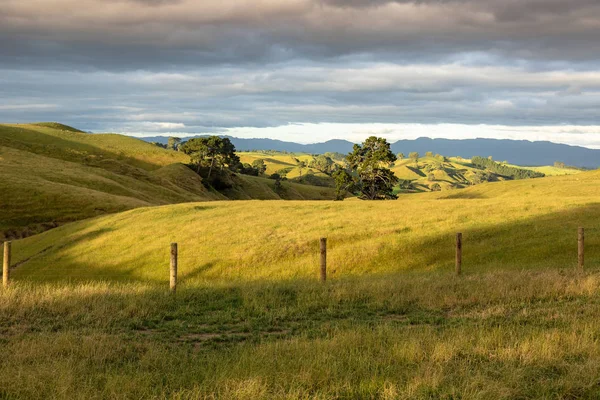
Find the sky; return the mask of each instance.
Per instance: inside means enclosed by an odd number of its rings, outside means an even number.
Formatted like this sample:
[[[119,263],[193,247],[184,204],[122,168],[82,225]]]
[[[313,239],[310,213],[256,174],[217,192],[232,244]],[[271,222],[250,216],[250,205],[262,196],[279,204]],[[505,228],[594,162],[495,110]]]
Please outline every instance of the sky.
[[[239,137],[267,137],[309,144],[334,138],[360,141],[371,134],[385,137],[391,141],[422,136],[456,138],[484,137],[541,140],[600,148],[600,1],[594,0],[132,0],[0,0],[0,122],[58,121],[92,132],[115,132],[138,136],[175,135],[182,136],[203,133],[226,134]]]

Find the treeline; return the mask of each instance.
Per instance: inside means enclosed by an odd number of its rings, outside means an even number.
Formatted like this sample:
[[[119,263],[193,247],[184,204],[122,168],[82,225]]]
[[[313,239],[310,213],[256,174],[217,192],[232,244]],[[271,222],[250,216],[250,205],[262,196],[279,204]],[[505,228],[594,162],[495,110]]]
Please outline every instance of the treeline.
[[[505,165],[497,162],[491,159],[476,156],[472,158],[471,163],[475,166],[480,168],[484,168],[496,174],[500,175],[514,179],[525,179],[545,177],[545,174],[535,171],[517,168]]]

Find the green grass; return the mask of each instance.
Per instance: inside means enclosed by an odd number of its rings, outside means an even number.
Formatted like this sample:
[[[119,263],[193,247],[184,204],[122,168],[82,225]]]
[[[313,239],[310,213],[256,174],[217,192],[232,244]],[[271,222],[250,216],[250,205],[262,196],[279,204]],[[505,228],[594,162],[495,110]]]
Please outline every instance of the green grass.
[[[575,175],[481,184],[467,189],[401,196],[398,201],[217,201],[147,206],[70,223],[13,243],[12,285],[0,293],[0,398],[116,399],[120,398],[233,399],[431,399],[600,398],[600,170]],[[82,178],[82,188],[93,178],[113,191],[136,189],[106,172],[100,177],[78,163],[75,176],[64,159],[54,159],[58,164],[42,164],[34,174],[72,195],[74,188],[63,186]],[[196,174],[181,179],[183,165],[170,164],[147,171],[155,178],[175,182],[181,190],[194,194]],[[225,194],[229,197],[274,197],[274,180],[242,176],[244,190]],[[332,190],[285,182],[285,198],[326,198]],[[169,243],[179,243],[179,284],[176,296],[168,294]],[[328,237],[328,281],[318,282],[319,237]],[[25,169],[19,148],[1,149],[2,165],[13,165],[12,176]],[[586,268],[577,272],[577,226],[586,226]],[[454,233],[463,232],[463,276],[454,276]],[[26,174],[12,186],[34,189],[44,182],[28,185]],[[22,214],[38,203],[23,203]],[[43,156],[31,165],[51,161]]]
[[[541,272],[493,272],[457,278],[447,273],[387,276],[379,278],[335,280],[324,285],[306,281],[260,284],[201,286],[183,284],[176,296],[168,296],[166,285],[135,284],[35,285],[20,283],[8,291],[0,291],[0,394],[6,398],[62,398],[67,399],[124,398],[329,399],[333,398],[372,399],[490,398],[499,399],[530,398],[597,398],[600,393],[598,382],[600,314],[600,270],[575,275],[570,269]]]
[[[0,181],[4,183],[0,195],[0,207],[2,214],[0,221],[0,238],[17,238],[31,235],[68,222],[144,206],[200,201],[234,199],[313,199],[334,198],[334,191],[285,183],[283,191],[279,194],[274,191],[274,182],[267,179],[238,176],[235,187],[225,195],[205,188],[200,177],[183,164],[189,162],[188,156],[182,153],[166,150],[134,138],[110,134],[88,134],[60,124],[43,124],[0,125]]]
[[[574,168],[560,168],[552,166],[543,166],[539,167],[518,167],[543,173],[547,176],[553,176],[570,175],[577,174],[582,172],[582,170]]]
[[[593,229],[600,227],[598,196],[600,192],[600,175],[597,171],[571,176],[483,184],[465,190],[404,196],[399,201],[373,202],[350,200],[342,202],[319,202],[307,201],[273,202],[251,201],[196,203],[143,208],[74,223],[15,243],[15,262],[29,260],[15,271],[16,278],[40,280],[89,279],[162,280],[170,242],[178,242],[182,250],[180,272],[185,279],[214,282],[294,279],[312,276],[317,255],[314,250],[319,237],[328,236],[330,245],[329,255],[333,276],[393,273],[417,270],[438,271],[452,267],[454,233],[461,231],[465,236],[465,262],[475,273],[500,269],[558,268],[573,264],[573,236],[580,225]],[[599,240],[590,232],[588,259],[589,263],[598,263],[600,255],[593,245]],[[60,265],[60,273],[55,272],[56,265]]]

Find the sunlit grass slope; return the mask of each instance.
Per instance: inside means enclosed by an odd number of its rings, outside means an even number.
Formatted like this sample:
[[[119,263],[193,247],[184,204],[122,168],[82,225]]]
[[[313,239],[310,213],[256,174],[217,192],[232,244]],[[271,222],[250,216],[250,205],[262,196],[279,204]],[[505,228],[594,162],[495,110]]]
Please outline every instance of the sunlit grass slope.
[[[600,172],[590,172],[572,176],[484,184],[461,191],[401,196],[400,200],[384,202],[349,200],[342,202],[270,202],[252,201],[197,203],[138,209],[114,215],[79,222],[15,243],[15,262],[22,263],[14,272],[18,280],[93,280],[98,279],[152,281],[165,280],[169,243],[178,241],[181,251],[180,269],[183,282],[200,281],[218,282],[306,278],[314,276],[317,263],[317,240],[325,235],[329,240],[329,259],[332,277],[412,271],[450,270],[453,264],[454,234],[459,231],[465,234],[465,269],[467,273],[509,269],[548,269],[573,266],[575,260],[575,239],[577,226],[588,226],[588,262],[594,266],[600,259],[596,244],[600,244]]]
[[[463,188],[470,185],[476,173],[482,171],[472,166],[468,160],[460,160],[456,158],[447,158],[445,162],[433,157],[422,157],[416,162],[410,159],[405,159],[397,161],[391,169],[399,179],[412,181],[414,189],[418,191],[429,191],[434,184],[439,184],[442,190],[448,190],[454,188]],[[497,180],[504,180],[500,176]]]
[[[105,168],[110,168],[106,163],[110,160],[147,170],[153,170],[174,163],[189,163],[189,157],[183,153],[170,151],[131,137],[115,134],[89,134],[81,132],[73,128],[58,124],[43,124],[0,124],[0,146],[10,147],[49,157]]]
[[[577,174],[583,172],[579,169],[573,168],[562,168],[551,166],[543,166],[539,167],[519,167],[522,168],[527,169],[543,173],[547,176],[551,176],[572,175]]]
[[[251,164],[255,161],[261,159],[264,161],[267,168],[265,172],[268,175],[277,173],[291,180],[300,180],[308,174],[315,176],[320,180],[322,185],[326,184],[333,186],[333,179],[319,170],[308,167],[309,163],[315,158],[311,155],[307,154],[293,154],[266,152],[241,152],[239,154],[241,162]],[[299,168],[299,162],[305,162],[305,167]]]
[[[179,152],[169,151],[139,140],[121,135],[105,134],[88,134],[60,124],[47,123],[43,124],[0,125],[0,209],[2,213],[0,220],[0,239],[27,236],[67,222],[144,206],[211,200],[238,199],[312,199],[333,198],[333,191],[284,183],[284,189],[279,194],[275,192],[274,181],[266,179],[241,176],[235,178],[235,186],[225,195],[205,188],[200,177],[182,163],[190,162],[188,156]]]
[[[143,206],[224,198],[205,189],[200,178],[180,162],[187,161],[187,155],[165,150],[139,140],[119,135],[97,135],[87,134],[59,124],[29,124],[25,125],[0,125],[0,207],[2,214],[0,221],[0,236],[17,237],[28,235],[66,222]]]
[[[115,399],[142,398],[155,399],[433,399],[598,398],[600,304],[600,171],[580,175],[484,184],[460,191],[406,195],[397,201],[291,202],[273,201],[208,202],[143,208],[73,223],[14,243],[14,285],[0,294],[0,398]],[[168,295],[169,242],[179,242],[180,282],[176,296]],[[329,281],[318,283],[318,237],[329,238]],[[464,275],[453,276],[454,232],[464,232]],[[586,269],[576,272],[576,227],[586,226]]]

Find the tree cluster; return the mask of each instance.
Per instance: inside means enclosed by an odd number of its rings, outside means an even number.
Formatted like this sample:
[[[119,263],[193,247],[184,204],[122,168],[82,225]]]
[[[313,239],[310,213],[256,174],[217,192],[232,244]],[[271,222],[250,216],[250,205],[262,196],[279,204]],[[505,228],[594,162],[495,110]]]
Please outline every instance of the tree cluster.
[[[214,169],[218,167],[221,171],[225,168],[232,168],[240,163],[239,157],[235,153],[235,147],[228,138],[221,138],[217,136],[209,136],[211,137],[194,138],[180,145],[180,150],[189,155],[192,163],[199,174],[202,168],[208,168],[208,174],[207,178],[209,179]]]
[[[524,179],[544,177],[545,175],[542,173],[535,171],[512,167],[498,163],[489,158],[477,157],[477,156],[472,158],[471,163],[475,166],[480,168],[484,168],[490,171],[499,175],[513,179]]]

